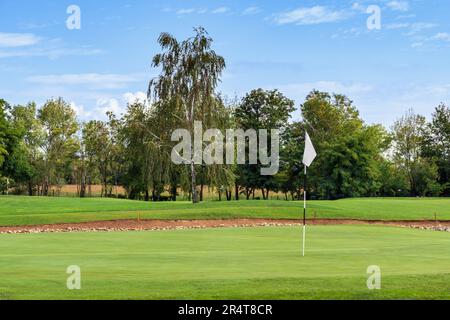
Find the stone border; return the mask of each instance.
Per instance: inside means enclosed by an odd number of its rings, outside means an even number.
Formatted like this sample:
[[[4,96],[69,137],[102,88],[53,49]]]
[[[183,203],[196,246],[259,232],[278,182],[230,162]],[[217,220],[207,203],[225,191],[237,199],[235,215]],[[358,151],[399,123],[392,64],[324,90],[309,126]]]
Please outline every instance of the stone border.
[[[159,230],[174,230],[197,229],[235,227],[250,227],[299,226],[302,222],[299,220],[285,219],[226,219],[214,220],[209,220],[120,220],[57,224],[26,226],[18,226],[0,227],[0,234],[48,233],[79,232],[113,232],[136,231]],[[308,225],[382,225],[403,227],[426,230],[441,231],[450,232],[450,221],[392,221],[370,220],[332,219],[317,219],[308,221]]]

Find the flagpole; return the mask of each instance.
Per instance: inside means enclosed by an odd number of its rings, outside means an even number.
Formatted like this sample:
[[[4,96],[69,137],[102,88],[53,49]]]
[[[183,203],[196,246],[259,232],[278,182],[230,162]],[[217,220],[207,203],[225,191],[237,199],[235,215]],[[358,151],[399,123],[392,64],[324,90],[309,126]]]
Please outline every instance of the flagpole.
[[[306,192],[307,186],[307,167],[309,167],[316,157],[317,155],[313,145],[309,136],[305,128],[305,148],[303,156],[304,172],[304,188],[303,186],[304,194],[304,199],[303,222],[303,234],[302,251],[302,255],[305,256],[306,229],[306,206],[307,190]]]
[[[305,164],[304,169],[304,200],[303,219],[303,232],[302,251],[302,256],[305,256],[305,249],[306,231],[306,194],[307,176],[307,167]]]

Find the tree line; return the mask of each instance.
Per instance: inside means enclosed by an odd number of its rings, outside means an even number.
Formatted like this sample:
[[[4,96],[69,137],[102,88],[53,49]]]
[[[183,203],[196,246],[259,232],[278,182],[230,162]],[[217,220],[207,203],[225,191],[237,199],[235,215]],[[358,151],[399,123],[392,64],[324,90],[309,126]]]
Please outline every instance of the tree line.
[[[202,201],[205,188],[215,190],[220,200],[252,199],[260,189],[263,199],[269,199],[270,192],[283,192],[286,200],[301,198],[303,175],[302,157],[304,145],[304,131],[308,131],[315,145],[318,156],[309,171],[309,196],[314,199],[336,199],[348,197],[395,196],[450,196],[450,108],[443,103],[436,107],[430,121],[410,110],[398,119],[390,128],[365,123],[353,102],[344,95],[312,90],[300,107],[302,120],[292,121],[291,116],[295,109],[295,103],[278,90],[254,89],[241,98],[229,100],[218,93],[217,88],[226,61],[212,49],[213,41],[203,28],[197,28],[193,37],[180,41],[165,32],[157,39],[162,50],[151,62],[161,73],[149,83],[148,101],[136,101],[129,103],[125,113],[120,115],[107,112],[108,121],[95,120],[80,122],[70,104],[62,98],[48,100],[40,109],[34,102],[23,105],[11,105],[0,99],[0,192],[47,196],[51,187],[61,187],[66,184],[76,184],[79,197],[91,196],[91,185],[101,185],[103,197],[114,197],[113,186],[124,186],[128,199],[139,199],[148,201],[175,200],[181,190],[194,202]],[[221,129],[278,129],[280,133],[280,170],[275,176],[260,175],[261,164],[232,165],[228,164],[201,165],[195,164],[175,165],[171,160],[171,151],[177,142],[171,141],[172,132],[179,127],[194,132],[194,121],[202,121],[204,127]]]

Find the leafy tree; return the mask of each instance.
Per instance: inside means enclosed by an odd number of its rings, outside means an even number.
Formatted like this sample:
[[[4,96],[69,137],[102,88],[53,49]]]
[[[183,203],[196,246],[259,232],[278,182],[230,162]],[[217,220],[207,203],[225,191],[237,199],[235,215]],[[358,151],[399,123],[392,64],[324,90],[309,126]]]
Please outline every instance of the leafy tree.
[[[7,150],[10,138],[10,128],[6,115],[6,110],[9,106],[6,101],[2,100],[0,100],[0,166],[2,165],[5,160],[5,159],[8,154],[8,150]]]
[[[141,192],[145,192],[145,201],[150,201],[149,190],[151,186],[150,166],[154,164],[150,157],[153,155],[152,149],[153,137],[150,133],[151,127],[149,123],[149,114],[144,104],[139,103],[129,104],[127,111],[122,120],[120,131],[121,137],[121,141],[124,147],[126,163],[126,170],[123,181],[128,191],[128,195],[130,199],[139,199]]]
[[[76,135],[79,127],[76,118],[75,112],[68,103],[61,98],[48,100],[45,105],[38,111],[38,118],[41,122],[43,126],[45,134],[45,141],[43,146],[45,167],[43,189],[43,194],[47,196],[50,184],[54,184],[60,186],[65,183],[65,178],[70,175],[72,163],[76,156],[79,146]]]
[[[380,175],[379,180],[381,185],[380,188],[380,196],[408,196],[409,192],[409,184],[406,173],[394,163],[387,159],[382,159],[379,164],[380,170]]]
[[[158,104],[150,106],[143,103],[136,102],[128,106],[127,112],[121,122],[119,131],[120,135],[120,140],[123,147],[123,156],[125,163],[125,172],[122,180],[128,191],[128,196],[133,199],[139,198],[143,192],[146,202],[151,199],[155,201],[161,199],[161,194],[165,189],[166,185],[170,185],[170,191],[172,194],[172,199],[176,200],[176,191],[179,181],[176,169],[171,162],[169,145],[167,141],[170,141],[170,126],[166,126],[170,119],[165,118],[169,116],[158,109],[162,106]]]
[[[317,162],[321,165],[318,183],[318,190],[321,198],[333,199],[347,197],[376,196],[380,187],[379,180],[380,173],[378,163],[379,165],[381,150],[381,143],[384,133],[381,126],[365,126],[359,130],[347,135],[338,137],[330,142],[322,142],[322,152]]]
[[[157,103],[163,103],[164,111],[171,116],[177,118],[181,127],[187,129],[192,135],[194,131],[194,120],[202,121],[205,126],[212,127],[214,119],[214,108],[216,104],[215,90],[225,65],[224,59],[211,48],[213,41],[204,28],[195,28],[195,36],[181,42],[168,33],[162,33],[158,41],[164,52],[153,56],[153,66],[161,69],[160,75],[149,83],[149,97],[153,97]],[[192,158],[190,167],[191,175],[192,199],[194,203],[198,202],[195,164]]]
[[[406,114],[395,122],[392,129],[393,133],[394,153],[394,160],[401,169],[405,171],[408,179],[410,193],[415,196],[424,196],[428,192],[435,190],[436,187],[433,182],[437,177],[437,171],[432,159],[426,160],[422,157],[424,151],[423,147],[426,140],[427,124],[425,117],[416,114],[410,109]]]
[[[268,139],[271,140],[270,129],[279,129],[282,135],[288,126],[288,122],[290,115],[294,110],[294,102],[286,97],[277,90],[266,91],[262,89],[258,89],[252,91],[245,96],[234,112],[237,128],[245,130],[251,129],[255,130],[264,129],[268,129]],[[261,189],[263,194],[263,199],[269,199],[269,191],[278,189],[278,184],[274,176],[265,176],[261,175],[261,165],[259,153],[258,156],[258,164],[248,164],[237,166],[237,174],[239,177],[238,183],[245,191],[247,200],[255,189]],[[271,153],[270,147],[268,152]]]
[[[35,102],[31,102],[24,106],[19,105],[14,107],[11,111],[11,124],[18,131],[21,138],[15,146],[15,151],[11,157],[9,165],[11,173],[17,183],[25,185],[28,193],[30,196],[36,193],[35,187],[42,178],[41,172],[43,167],[43,161],[41,149],[44,141],[44,134],[41,123],[37,118],[37,110]]]
[[[308,94],[304,102],[301,106],[303,121],[306,122],[307,128],[314,136],[316,141],[329,141],[341,136],[344,136],[361,129],[364,123],[359,114],[357,109],[349,98],[343,95],[317,91],[318,90],[314,90]]]
[[[304,135],[304,123],[299,121],[300,122],[294,122],[288,126],[282,136],[280,154],[280,163],[281,171],[277,176],[280,189],[285,195],[286,201],[289,193],[292,200],[300,198],[303,185],[303,168],[302,159],[305,133]]]
[[[0,174],[5,176],[2,180],[4,183],[3,192],[7,189],[6,184],[10,187],[13,186],[12,182],[19,183],[26,179],[31,173],[24,152],[25,147],[22,143],[22,139],[25,134],[24,129],[13,122],[13,118],[11,114],[13,110],[10,105],[3,100],[0,100]]]
[[[83,126],[82,133],[82,138],[88,170],[87,169],[88,175],[87,179],[88,181],[88,185],[91,185],[93,178],[98,174],[100,177],[102,188],[101,195],[106,197],[111,194],[111,189],[108,193],[108,186],[113,179],[112,165],[113,161],[113,153],[114,147],[112,134],[107,122],[101,121],[93,120],[88,122]]]
[[[310,181],[309,185],[311,189],[309,193],[312,197],[331,199],[346,197],[370,196],[376,194],[380,187],[379,178],[380,174],[379,163],[382,158],[381,154],[387,147],[387,135],[384,129],[378,125],[365,125],[352,101],[345,96],[316,91],[312,91],[307,97],[301,108],[305,128],[308,130],[317,150],[318,156],[309,171]],[[304,135],[304,131],[300,134]]]
[[[442,187],[442,194],[445,196],[450,196],[450,108],[443,104],[440,104],[435,110],[432,117],[432,121],[428,125],[428,129],[426,132],[423,147],[423,156],[428,159],[435,162],[438,172],[438,181]]]

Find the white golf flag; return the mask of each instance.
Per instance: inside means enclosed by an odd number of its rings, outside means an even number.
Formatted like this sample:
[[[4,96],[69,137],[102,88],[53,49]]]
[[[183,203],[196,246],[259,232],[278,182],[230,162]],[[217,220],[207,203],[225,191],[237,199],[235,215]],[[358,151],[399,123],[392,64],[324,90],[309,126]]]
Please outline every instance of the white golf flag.
[[[314,160],[316,156],[317,155],[311,140],[307,132],[305,130],[305,148],[303,157],[303,161],[302,161],[305,166],[309,167]]]

